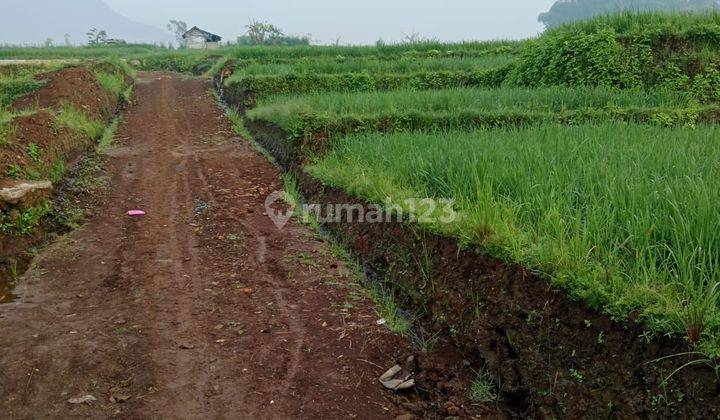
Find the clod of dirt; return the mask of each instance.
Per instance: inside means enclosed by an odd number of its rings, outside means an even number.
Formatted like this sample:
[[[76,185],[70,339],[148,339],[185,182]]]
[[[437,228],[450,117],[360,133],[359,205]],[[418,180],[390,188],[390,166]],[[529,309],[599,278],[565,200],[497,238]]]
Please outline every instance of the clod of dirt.
[[[409,356],[405,363],[405,367],[398,365],[393,366],[380,377],[379,380],[384,387],[391,390],[398,391],[411,388],[415,386],[414,373],[414,369],[408,369],[408,367],[414,365],[415,361],[413,356]]]
[[[113,403],[121,403],[125,402],[130,399],[130,396],[128,395],[124,395],[120,394],[122,395],[112,395],[109,400]]]
[[[89,404],[93,402],[98,400],[93,396],[88,394],[88,395],[83,396],[75,398],[68,399],[68,403],[73,404],[82,404],[86,403]]]

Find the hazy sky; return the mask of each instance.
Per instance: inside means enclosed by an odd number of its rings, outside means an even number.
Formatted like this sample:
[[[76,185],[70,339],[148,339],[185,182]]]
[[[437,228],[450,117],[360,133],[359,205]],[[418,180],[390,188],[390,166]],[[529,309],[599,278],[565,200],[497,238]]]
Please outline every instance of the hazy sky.
[[[535,35],[543,28],[537,21],[538,14],[547,10],[556,0],[291,0],[244,0],[238,1],[222,0],[208,1],[186,0],[105,0],[107,4],[120,13],[134,20],[164,28],[168,19],[178,19],[223,36],[225,40],[232,39],[245,32],[244,27],[251,17],[272,22],[291,34],[312,34],[314,40],[325,43],[334,41],[340,35],[342,43],[372,43],[381,38],[387,41],[401,40],[403,33],[418,32],[423,38],[435,38],[446,41],[504,39],[517,39]]]

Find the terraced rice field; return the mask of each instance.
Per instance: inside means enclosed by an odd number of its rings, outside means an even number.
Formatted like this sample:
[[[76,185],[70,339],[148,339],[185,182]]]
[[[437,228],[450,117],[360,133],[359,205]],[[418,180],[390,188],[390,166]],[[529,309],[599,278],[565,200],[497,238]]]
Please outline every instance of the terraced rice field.
[[[167,401],[184,401],[177,415],[210,416],[247,409],[253,416],[417,416],[590,418],[595,417],[710,418],[720,416],[720,166],[720,109],[720,15],[626,14],[563,26],[526,42],[426,43],[368,47],[227,47],[211,53],[134,48],[78,50],[77,57],[110,57],[116,71],[92,63],[86,70],[102,91],[131,104],[128,62],[143,70],[138,96],[120,127],[121,150],[110,153],[110,191],[115,202],[80,235],[76,253],[104,261],[93,268],[103,280],[84,274],[84,265],[48,257],[53,280],[65,268],[87,283],[112,290],[117,336],[127,333],[125,317],[133,317],[130,351],[105,338],[95,343],[130,369],[148,351],[151,366],[124,383],[112,366],[100,363],[103,389],[114,397],[153,391],[148,398],[133,399],[125,415],[158,414]],[[31,66],[0,71],[1,114],[0,145],[9,150],[6,178],[64,180],[66,158],[44,159],[45,149],[27,142],[13,146],[11,121],[44,108],[56,126],[97,142],[107,121],[61,106],[21,107],[46,85]],[[414,380],[414,393],[381,390],[376,378],[397,361]],[[23,228],[3,231],[14,238],[26,237],[53,217],[56,208],[47,206],[28,225],[3,215]],[[72,49],[0,51],[0,57],[72,58]],[[147,206],[150,226],[123,218],[126,206]],[[114,242],[91,256],[92,244],[104,237],[105,228]],[[287,208],[300,211],[305,204],[319,211],[284,218]],[[95,305],[103,299],[90,292],[72,289]],[[113,318],[109,313],[89,312],[86,319]],[[14,415],[29,414],[22,404],[14,405]],[[224,375],[206,375],[218,362]],[[358,381],[354,391],[345,387],[353,374]],[[282,175],[257,152],[279,164]],[[36,318],[33,327],[41,332],[44,319]],[[321,224],[325,236],[311,241]],[[94,406],[85,415],[107,413]],[[178,365],[188,377],[172,375]],[[208,94],[212,77],[217,97]],[[35,403],[50,405],[47,394]],[[17,344],[14,356],[28,350]]]

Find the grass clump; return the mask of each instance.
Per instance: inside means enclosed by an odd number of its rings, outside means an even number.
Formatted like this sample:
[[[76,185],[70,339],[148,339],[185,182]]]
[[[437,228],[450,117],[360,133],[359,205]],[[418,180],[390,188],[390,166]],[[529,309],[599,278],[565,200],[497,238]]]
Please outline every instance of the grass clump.
[[[93,141],[100,139],[105,129],[104,124],[89,117],[84,113],[69,105],[64,105],[56,115],[57,124],[63,127],[66,127],[74,132],[82,135]]]
[[[496,401],[497,397],[494,392],[493,378],[487,370],[482,369],[475,372],[475,378],[470,386],[469,397],[473,402],[487,404]]]
[[[377,286],[370,289],[370,296],[375,304],[375,308],[379,316],[385,320],[384,325],[391,331],[397,334],[406,335],[410,329],[410,323],[402,314],[401,309],[397,303],[393,292],[381,286]]]
[[[121,98],[126,88],[126,84],[122,75],[117,73],[96,72],[95,74],[96,78],[102,89],[106,91],[116,98]]]
[[[458,217],[445,224],[438,217],[422,225],[429,230],[457,238],[462,246],[518,263],[549,277],[556,286],[621,320],[635,310],[651,332],[681,334],[710,352],[716,351],[720,330],[720,309],[715,286],[720,280],[720,187],[718,127],[706,126],[690,129],[614,123],[565,127],[552,124],[520,129],[441,133],[401,133],[385,136],[375,134],[352,136],[306,170],[322,181],[370,201],[403,205],[406,198],[452,199]]]
[[[100,153],[106,151],[112,147],[113,140],[121,119],[120,117],[116,117],[104,130],[98,142],[97,148]]]
[[[12,114],[11,114],[0,107],[0,148],[4,147],[9,145],[15,131],[15,127],[12,123]]]

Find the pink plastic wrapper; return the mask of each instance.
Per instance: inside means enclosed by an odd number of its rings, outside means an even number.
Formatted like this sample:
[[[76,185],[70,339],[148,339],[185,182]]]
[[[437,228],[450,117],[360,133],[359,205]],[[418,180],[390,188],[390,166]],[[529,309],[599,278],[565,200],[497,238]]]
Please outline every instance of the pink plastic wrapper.
[[[145,211],[141,210],[131,210],[127,212],[128,216],[135,217],[143,216],[146,215]]]

